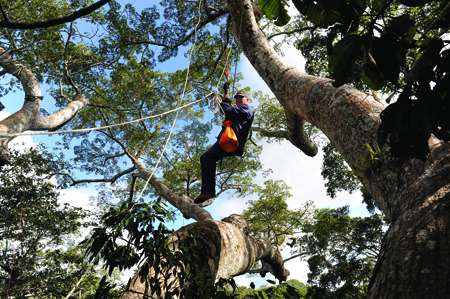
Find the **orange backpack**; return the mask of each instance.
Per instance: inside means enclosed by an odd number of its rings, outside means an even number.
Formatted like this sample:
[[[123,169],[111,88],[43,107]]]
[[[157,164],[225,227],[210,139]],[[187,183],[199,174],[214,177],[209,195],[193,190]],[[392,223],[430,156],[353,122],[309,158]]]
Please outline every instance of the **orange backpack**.
[[[222,150],[228,153],[231,153],[237,151],[239,147],[239,143],[236,135],[232,127],[231,128],[232,122],[229,120],[225,120],[223,124],[225,128],[219,140],[219,145]]]

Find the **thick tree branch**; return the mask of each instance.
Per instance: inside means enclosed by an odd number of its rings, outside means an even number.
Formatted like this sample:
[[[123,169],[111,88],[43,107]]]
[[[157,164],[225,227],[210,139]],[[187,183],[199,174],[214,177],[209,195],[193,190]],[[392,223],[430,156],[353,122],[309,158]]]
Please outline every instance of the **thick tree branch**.
[[[305,121],[298,114],[285,112],[287,123],[288,139],[292,144],[298,148],[307,155],[312,157],[316,155],[318,151],[317,147],[307,134],[305,131]]]
[[[252,130],[259,133],[262,136],[270,138],[282,139],[286,139],[290,141],[293,145],[299,149],[307,155],[312,157],[316,155],[318,151],[317,147],[311,139],[305,132],[305,121],[295,114],[289,113],[286,110],[287,128],[289,130],[275,130],[271,131],[260,127],[252,127]]]
[[[39,116],[36,120],[33,125],[30,129],[33,130],[45,130],[56,131],[74,118],[78,112],[82,109],[89,103],[88,99],[81,95],[77,95],[66,107],[46,117]]]
[[[41,98],[41,91],[37,77],[24,65],[14,60],[9,52],[0,47],[0,65],[4,71],[16,77],[22,85],[25,96],[25,100],[20,110],[14,113],[8,117],[0,121],[0,135],[3,133],[19,133],[29,129],[35,119],[39,114]],[[4,138],[0,137],[0,163],[7,163],[8,152],[7,145],[11,138]]]
[[[253,267],[256,261],[260,260],[275,277],[281,281],[285,281],[290,273],[285,268],[279,250],[267,241],[259,240],[249,235],[247,222],[240,215],[231,215],[219,221],[216,221],[211,219],[200,222],[193,223],[183,227],[174,233],[171,238],[171,243],[175,250],[185,243],[189,248],[189,252],[197,253],[201,251],[201,260],[204,261],[202,268],[194,258],[194,262],[188,254],[187,260],[183,260],[184,264],[197,263],[191,267],[201,272],[206,276],[211,278],[211,284],[222,278],[228,279],[241,274],[246,273]],[[138,275],[135,275],[130,284],[128,289],[121,297],[121,299],[132,299],[142,298],[145,291],[145,285],[141,281]],[[178,271],[172,268],[163,270],[166,275],[159,281],[162,295],[170,289],[179,288],[182,284],[172,275]],[[147,294],[151,298],[164,298],[159,295],[151,296],[155,290],[148,290]],[[154,273],[150,273],[149,279],[155,279]],[[195,242],[188,242],[194,238]]]
[[[68,15],[47,20],[43,21],[33,22],[27,23],[29,22],[16,22],[10,21],[3,9],[2,10],[3,15],[5,19],[0,22],[0,27],[12,29],[29,29],[46,28],[66,23],[74,21],[91,13],[98,9],[112,0],[99,0],[93,4],[86,7],[80,9]]]
[[[172,191],[164,184],[158,180],[155,176],[152,176],[149,182],[152,187],[157,191],[157,193],[165,199],[182,213],[184,217],[188,219],[192,218],[198,221],[204,221],[213,219],[211,215],[204,209],[198,205],[194,203],[192,199],[186,196],[181,196],[176,194]],[[151,174],[145,168],[142,163],[133,157],[133,162],[137,168],[139,172],[139,177],[147,181]]]
[[[25,96],[25,100],[20,110],[14,113],[0,122],[0,134],[4,134],[21,133],[27,130],[56,130],[71,120],[81,109],[85,107],[88,101],[84,96],[77,95],[74,100],[65,107],[49,116],[43,118],[40,114],[40,110],[42,97],[39,82],[34,73],[27,67],[23,64],[14,60],[10,53],[0,47],[0,65],[4,71],[16,77],[21,83]],[[12,138],[3,138],[0,136],[0,163],[7,163],[8,152],[7,145]]]

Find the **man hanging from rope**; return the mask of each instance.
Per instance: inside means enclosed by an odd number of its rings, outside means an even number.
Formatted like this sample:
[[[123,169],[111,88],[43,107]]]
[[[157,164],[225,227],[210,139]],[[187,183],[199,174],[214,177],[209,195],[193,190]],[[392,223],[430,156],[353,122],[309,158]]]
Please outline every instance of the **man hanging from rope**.
[[[234,97],[236,104],[232,105],[231,100],[227,96],[230,83],[226,82],[223,87],[224,91],[220,105],[222,110],[225,115],[224,125],[216,141],[201,157],[201,194],[195,198],[194,202],[197,204],[203,204],[211,199],[215,198],[215,189],[216,163],[224,157],[233,156],[242,156],[244,151],[244,147],[247,140],[254,116],[254,111],[251,110],[248,104],[249,102],[249,98],[243,90],[238,91]],[[237,147],[232,153],[226,147],[224,151],[223,143],[219,142],[223,140],[222,136],[226,131],[227,121],[231,121],[231,126],[237,138]]]

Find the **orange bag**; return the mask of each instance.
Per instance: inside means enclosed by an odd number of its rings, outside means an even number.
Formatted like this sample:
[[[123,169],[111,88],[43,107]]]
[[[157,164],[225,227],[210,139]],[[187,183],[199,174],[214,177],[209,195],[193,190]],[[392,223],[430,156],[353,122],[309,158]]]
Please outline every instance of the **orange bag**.
[[[239,145],[237,137],[234,131],[231,126],[232,122],[229,120],[225,120],[223,124],[225,127],[224,131],[219,140],[219,145],[222,150],[228,153],[231,153],[237,151],[239,147]]]

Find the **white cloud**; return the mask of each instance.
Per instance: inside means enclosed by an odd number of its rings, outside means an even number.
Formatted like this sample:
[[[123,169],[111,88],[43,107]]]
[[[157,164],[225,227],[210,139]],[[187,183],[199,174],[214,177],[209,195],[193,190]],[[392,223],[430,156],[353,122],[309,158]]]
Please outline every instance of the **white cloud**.
[[[74,207],[77,207],[92,211],[96,209],[95,205],[90,198],[96,197],[97,193],[96,191],[91,189],[85,188],[76,189],[75,187],[70,189],[65,189],[60,192],[59,203],[64,204],[66,203]]]
[[[338,193],[336,198],[333,199],[327,196],[323,178],[321,175],[322,157],[322,151],[317,156],[312,158],[305,155],[287,141],[279,143],[264,143],[263,151],[260,157],[264,167],[272,169],[273,173],[269,177],[273,179],[284,180],[292,189],[292,198],[288,200],[289,208],[298,208],[307,201],[313,201],[315,206],[319,208],[334,208],[349,204],[352,214],[360,214],[366,211],[365,206],[361,201],[361,196],[359,192],[351,194],[347,192],[342,192]]]

